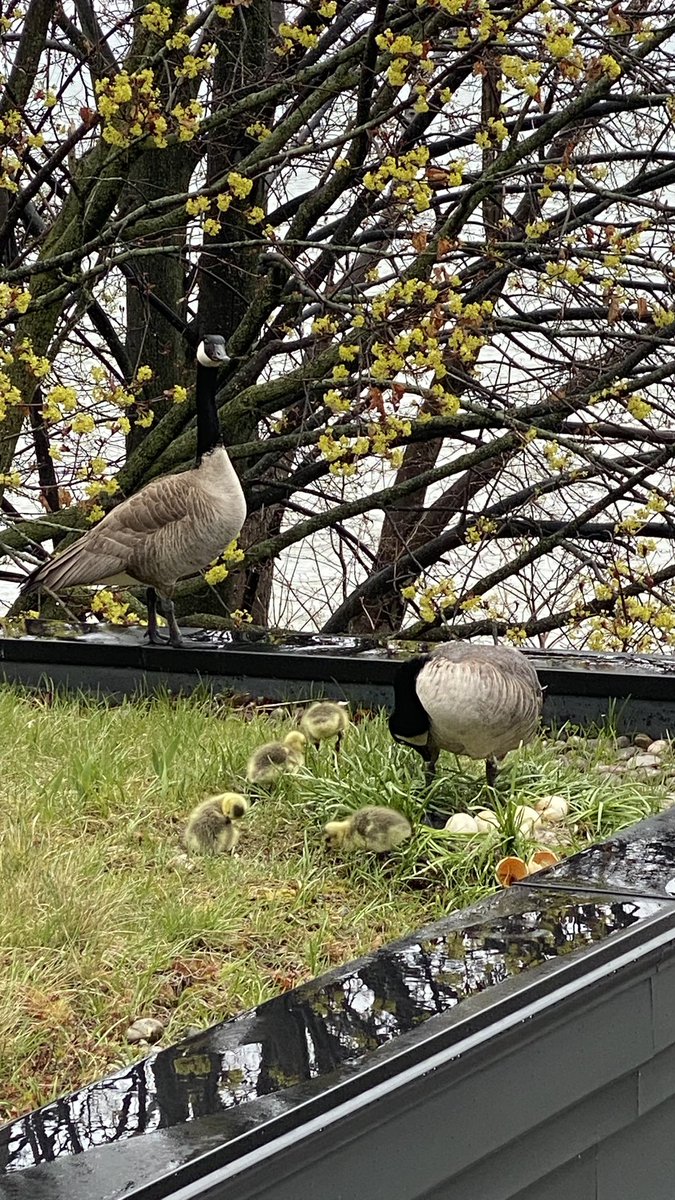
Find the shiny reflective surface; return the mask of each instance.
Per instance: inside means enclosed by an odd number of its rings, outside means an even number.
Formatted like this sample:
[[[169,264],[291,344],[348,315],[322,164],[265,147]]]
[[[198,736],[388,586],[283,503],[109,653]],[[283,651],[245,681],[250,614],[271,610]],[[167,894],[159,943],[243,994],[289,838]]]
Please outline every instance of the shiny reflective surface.
[[[666,897],[675,895],[675,806],[657,817],[644,821],[617,835],[606,842],[565,860],[546,872],[542,879],[535,877],[528,881],[534,886],[553,886],[600,889],[612,892],[627,891],[641,895]]]
[[[115,1075],[49,1105],[0,1129],[0,1171],[13,1172],[147,1133],[250,1107],[249,1126],[256,1123],[256,1102],[277,1095],[289,1105],[301,1098],[310,1082],[330,1090],[342,1068],[362,1068],[385,1046],[489,989],[532,968],[598,942],[661,910],[660,902],[622,897],[574,896],[523,888],[501,893],[473,909],[447,918],[414,937],[391,945],[368,957],[290,992],[173,1047],[158,1052]],[[232,1135],[223,1122],[222,1143]]]
[[[364,636],[333,635],[256,629],[224,630],[186,627],[183,632],[187,649],[219,650],[230,647],[284,654],[315,655],[395,659],[428,652],[436,643],[413,642]],[[524,651],[537,670],[564,670],[581,674],[608,673],[621,677],[626,674],[668,676],[675,676],[675,657],[663,655],[652,656],[633,653],[613,654],[552,649],[544,653],[529,648]],[[26,620],[18,617],[1,621],[4,638],[21,640],[64,641],[73,640],[126,647],[147,646],[141,627],[122,628],[99,623],[81,624],[31,618]]]

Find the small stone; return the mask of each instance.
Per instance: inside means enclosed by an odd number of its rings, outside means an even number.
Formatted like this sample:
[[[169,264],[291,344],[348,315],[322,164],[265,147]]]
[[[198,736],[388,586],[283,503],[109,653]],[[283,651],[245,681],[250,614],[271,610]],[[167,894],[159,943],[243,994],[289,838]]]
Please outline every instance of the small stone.
[[[616,745],[617,749],[623,749],[627,748],[631,746],[631,739],[625,735],[621,735],[616,738]]]
[[[636,733],[633,738],[633,744],[641,749],[647,750],[653,740],[649,734],[643,733]]]
[[[595,749],[599,744],[599,738],[586,738],[583,743],[586,749]]]
[[[639,748],[634,746],[629,746],[618,749],[616,755],[617,761],[628,761],[635,757],[639,752]]]
[[[652,742],[648,748],[648,752],[651,754],[660,755],[670,751],[670,742],[665,739],[659,739]]]
[[[194,1037],[204,1032],[203,1028],[198,1027],[193,1025],[188,1025],[183,1034],[184,1038],[189,1038]]]
[[[613,776],[624,775],[628,769],[626,764],[618,763],[616,764],[602,764],[597,767],[598,771],[603,774]]]
[[[160,1021],[154,1018],[137,1018],[126,1031],[126,1041],[133,1044],[144,1041],[150,1043],[157,1042],[162,1036],[164,1032],[164,1026]]]
[[[646,769],[659,770],[662,765],[659,756],[647,753],[636,754],[630,761],[629,766],[632,769]]]

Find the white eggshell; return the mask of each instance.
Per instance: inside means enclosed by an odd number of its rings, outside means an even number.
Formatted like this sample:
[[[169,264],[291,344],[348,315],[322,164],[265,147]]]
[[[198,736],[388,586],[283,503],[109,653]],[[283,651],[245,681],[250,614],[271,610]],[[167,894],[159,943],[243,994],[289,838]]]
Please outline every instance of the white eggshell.
[[[568,803],[565,797],[561,795],[552,795],[543,798],[536,803],[535,807],[542,820],[547,823],[557,823],[563,821],[568,813]]]
[[[515,822],[516,826],[522,833],[527,834],[531,832],[541,821],[541,815],[534,809],[525,805],[518,805],[515,811]]]
[[[478,812],[475,819],[478,832],[487,833],[494,829],[499,829],[499,821],[495,811],[488,809],[483,809]]]
[[[447,820],[445,828],[448,832],[459,835],[475,835],[478,831],[478,827],[475,818],[468,813],[456,813]]]

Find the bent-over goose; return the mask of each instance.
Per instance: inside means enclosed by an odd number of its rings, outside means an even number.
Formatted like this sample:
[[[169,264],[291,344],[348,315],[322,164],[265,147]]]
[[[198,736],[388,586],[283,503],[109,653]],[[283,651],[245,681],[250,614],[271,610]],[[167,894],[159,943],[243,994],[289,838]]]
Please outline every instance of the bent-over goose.
[[[500,759],[509,751],[529,742],[537,731],[542,709],[542,692],[536,672],[521,652],[507,647],[475,645],[457,641],[441,645],[430,654],[413,658],[401,665],[394,679],[395,707],[389,719],[389,729],[396,741],[413,746],[427,763],[426,773],[428,783],[433,777],[441,749],[486,761],[487,784],[494,786]]]
[[[300,729],[306,738],[308,742],[318,744],[324,740],[336,738],[335,752],[339,753],[342,738],[350,723],[349,711],[344,705],[330,701],[321,701],[311,705],[303,715],[300,721]]]
[[[326,840],[333,849],[340,849],[345,852],[360,850],[365,850],[380,854],[386,853],[396,848],[411,837],[412,833],[411,825],[405,816],[397,810],[381,806],[367,806],[354,812],[344,820],[328,822],[324,828]]]
[[[240,793],[228,792],[205,799],[190,813],[184,837],[186,847],[191,853],[204,854],[221,854],[227,852],[234,853],[240,836],[240,823],[249,808],[249,801]]]
[[[147,636],[152,644],[165,644],[157,630],[158,593],[169,625],[169,644],[179,647],[183,644],[176,620],[172,597],[178,581],[201,572],[239,534],[246,515],[246,503],[240,482],[222,442],[216,402],[217,368],[228,360],[224,339],[218,335],[205,335],[197,350],[196,410],[197,414],[197,451],[194,469],[157,478],[109,512],[96,526],[83,535],[78,541],[37,568],[24,583],[22,593],[44,586],[56,591],[80,585],[107,584],[144,584],[147,588],[148,625]]]

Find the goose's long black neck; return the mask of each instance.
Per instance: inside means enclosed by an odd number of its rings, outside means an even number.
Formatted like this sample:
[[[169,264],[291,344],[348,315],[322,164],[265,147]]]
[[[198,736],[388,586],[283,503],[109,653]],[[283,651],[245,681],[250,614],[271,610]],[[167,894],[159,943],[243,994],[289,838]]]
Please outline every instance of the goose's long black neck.
[[[196,464],[200,464],[204,455],[208,454],[217,446],[222,444],[222,440],[216,404],[218,373],[216,369],[202,366],[198,363],[197,368],[196,395],[197,427],[197,443]]]

